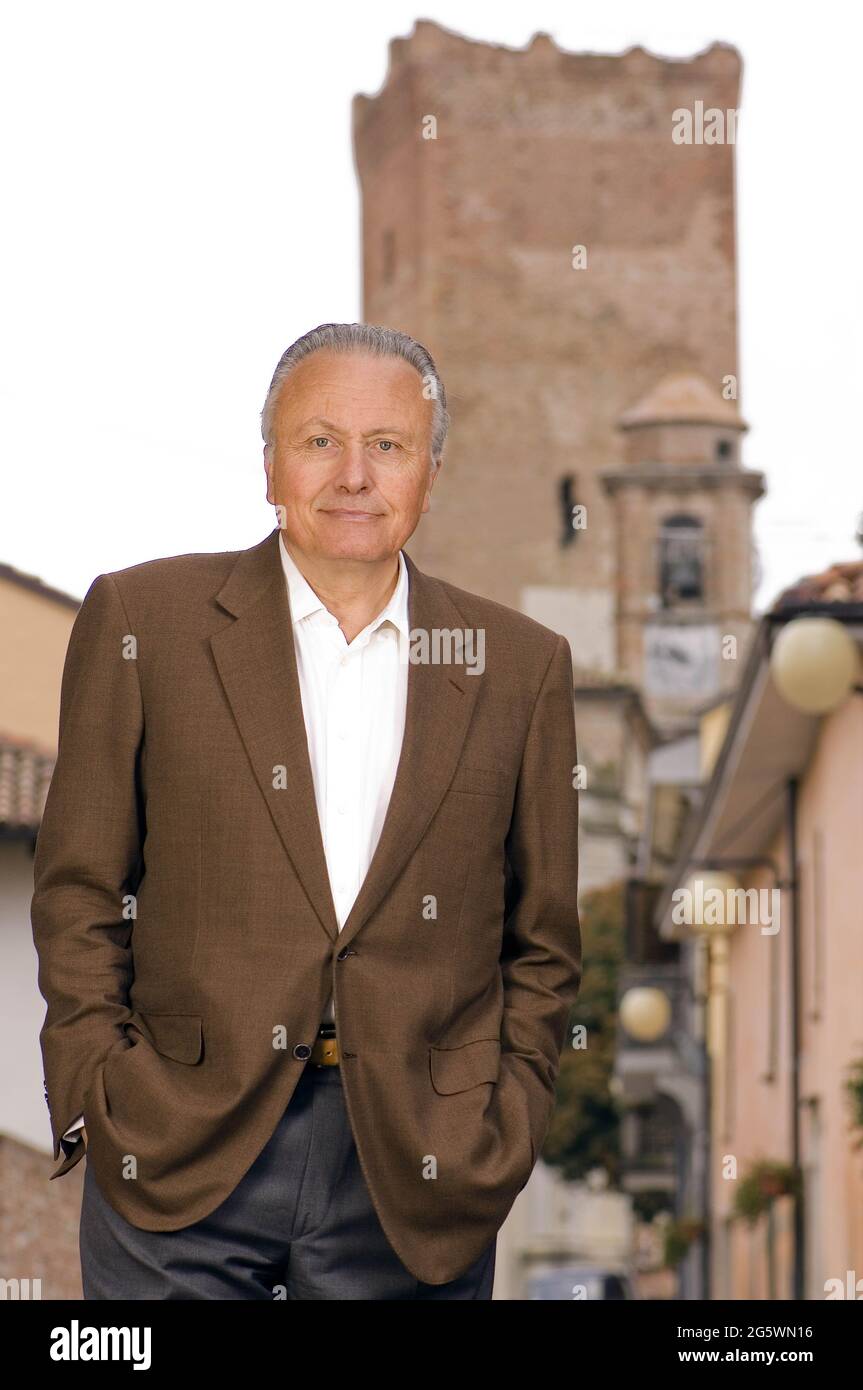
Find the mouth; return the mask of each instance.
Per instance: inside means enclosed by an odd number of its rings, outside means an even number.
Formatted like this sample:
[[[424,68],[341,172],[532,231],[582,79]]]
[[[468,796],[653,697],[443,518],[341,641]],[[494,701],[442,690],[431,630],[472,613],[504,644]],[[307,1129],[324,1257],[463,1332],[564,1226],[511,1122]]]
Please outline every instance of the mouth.
[[[323,514],[333,517],[340,520],[346,520],[354,523],[361,522],[368,522],[379,518],[384,514],[348,509],[323,509]]]

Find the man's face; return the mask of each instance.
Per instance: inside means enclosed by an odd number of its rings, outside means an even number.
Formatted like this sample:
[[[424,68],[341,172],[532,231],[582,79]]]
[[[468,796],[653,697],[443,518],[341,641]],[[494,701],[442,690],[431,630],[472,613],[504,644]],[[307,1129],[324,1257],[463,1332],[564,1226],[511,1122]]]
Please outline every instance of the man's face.
[[[275,409],[273,450],[265,451],[268,502],[281,507],[283,534],[299,551],[319,559],[377,561],[396,554],[417,527],[421,514],[427,510],[434,477],[429,454],[433,401],[424,399],[420,374],[402,359],[320,351],[303,360],[290,374],[280,392]]]

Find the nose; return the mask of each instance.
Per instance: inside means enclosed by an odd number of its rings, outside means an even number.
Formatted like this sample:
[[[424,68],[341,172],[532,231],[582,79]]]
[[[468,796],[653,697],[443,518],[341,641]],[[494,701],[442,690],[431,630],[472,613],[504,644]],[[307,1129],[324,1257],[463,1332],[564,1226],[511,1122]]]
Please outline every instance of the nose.
[[[342,451],[339,467],[334,481],[336,486],[346,489],[350,493],[362,492],[372,486],[373,478],[364,446],[361,442],[350,441]]]

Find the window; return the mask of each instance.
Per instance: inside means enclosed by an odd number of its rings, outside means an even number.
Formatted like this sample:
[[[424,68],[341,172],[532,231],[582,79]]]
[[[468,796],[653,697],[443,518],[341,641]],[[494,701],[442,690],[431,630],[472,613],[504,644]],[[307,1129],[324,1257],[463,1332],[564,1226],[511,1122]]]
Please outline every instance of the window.
[[[577,479],[573,473],[560,477],[558,494],[561,513],[562,529],[559,543],[564,547],[573,543],[577,540],[579,527],[576,520],[575,509],[577,505],[576,496]]]
[[[665,519],[661,527],[659,541],[659,589],[662,606],[667,609],[683,603],[704,602],[704,528],[698,518],[677,513]]]

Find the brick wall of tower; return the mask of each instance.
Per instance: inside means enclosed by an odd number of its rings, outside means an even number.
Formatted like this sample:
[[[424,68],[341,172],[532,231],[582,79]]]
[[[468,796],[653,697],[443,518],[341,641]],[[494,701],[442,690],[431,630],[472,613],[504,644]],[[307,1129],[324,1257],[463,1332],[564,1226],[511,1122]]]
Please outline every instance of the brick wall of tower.
[[[392,42],[389,74],[379,94],[354,100],[354,142],[362,193],[364,319],[405,329],[430,347],[446,380],[454,422],[432,508],[407,546],[420,567],[517,607],[525,585],[566,586],[585,596],[585,612],[608,611],[586,600],[598,591],[614,593],[613,505],[599,484],[599,474],[624,462],[616,419],[666,372],[691,369],[715,384],[737,369],[733,145],[674,144],[671,112],[698,102],[725,110],[738,107],[741,60],[735,50],[720,44],[689,60],[667,60],[636,48],[617,56],[563,53],[544,35],[523,51],[474,42],[422,21],[408,38]],[[578,478],[577,499],[588,507],[588,528],[571,547],[561,547],[557,480],[567,472]],[[572,246],[587,247],[587,270],[572,269]],[[427,116],[437,119],[437,140],[422,139]]]

